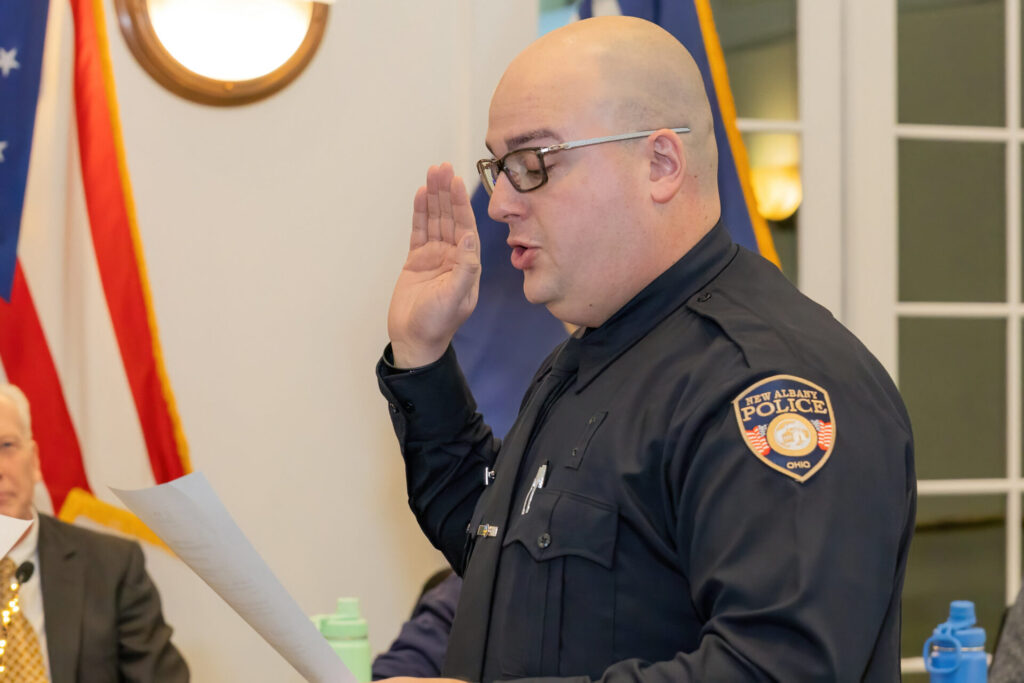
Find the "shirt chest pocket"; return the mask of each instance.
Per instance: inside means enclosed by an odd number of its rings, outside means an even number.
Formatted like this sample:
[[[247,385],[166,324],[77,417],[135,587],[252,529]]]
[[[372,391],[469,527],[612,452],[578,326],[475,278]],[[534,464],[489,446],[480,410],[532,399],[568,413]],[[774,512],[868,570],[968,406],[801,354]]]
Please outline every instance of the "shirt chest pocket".
[[[617,527],[617,512],[613,506],[573,493],[540,488],[534,491],[532,502],[528,513],[515,516],[503,545],[520,543],[535,561],[541,562],[560,557],[571,556],[588,560],[608,569],[612,569]]]
[[[551,671],[582,673],[597,677],[612,660],[615,597],[614,556],[618,526],[618,513],[614,506],[570,492],[541,488],[536,490],[528,514],[520,515],[516,509],[503,542],[501,577],[495,596],[495,615],[502,615],[500,667],[505,676],[529,676]]]

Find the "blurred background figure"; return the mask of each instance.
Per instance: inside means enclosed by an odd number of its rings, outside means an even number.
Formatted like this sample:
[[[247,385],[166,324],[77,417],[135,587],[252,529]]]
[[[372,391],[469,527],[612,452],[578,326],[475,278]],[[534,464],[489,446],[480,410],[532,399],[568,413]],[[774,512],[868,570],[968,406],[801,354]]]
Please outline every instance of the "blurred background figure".
[[[427,678],[439,676],[448,644],[448,640],[463,581],[449,567],[432,575],[425,584],[409,620],[403,624],[399,634],[387,651],[377,656],[372,667],[373,680],[402,676]]]

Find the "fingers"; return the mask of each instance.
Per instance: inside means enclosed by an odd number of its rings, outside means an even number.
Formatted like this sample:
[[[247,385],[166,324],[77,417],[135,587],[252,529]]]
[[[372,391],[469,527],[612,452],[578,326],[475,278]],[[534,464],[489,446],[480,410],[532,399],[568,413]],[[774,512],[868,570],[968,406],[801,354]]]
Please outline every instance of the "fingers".
[[[438,182],[438,192],[440,215],[440,225],[441,239],[452,244],[456,244],[455,233],[455,223],[452,213],[451,188],[454,176],[454,171],[450,163],[445,163],[440,166]]]
[[[425,197],[426,201],[426,240],[442,240],[452,245],[457,244],[456,227],[456,219],[453,214],[452,200],[451,195],[454,176],[454,171],[450,163],[445,162],[439,166],[432,166],[428,169]]]
[[[427,227],[428,221],[427,190],[426,186],[421,186],[417,191],[414,197],[414,205],[410,243],[410,250],[420,246],[427,242]]]
[[[467,232],[476,236],[477,232],[475,218],[468,193],[462,178],[456,176],[451,180],[450,202],[454,225],[454,240],[461,242]],[[479,245],[476,251],[479,255]]]
[[[440,222],[439,180],[440,170],[437,166],[432,166],[428,169],[427,176],[426,194],[427,206],[427,236],[428,240],[437,240],[441,239]]]

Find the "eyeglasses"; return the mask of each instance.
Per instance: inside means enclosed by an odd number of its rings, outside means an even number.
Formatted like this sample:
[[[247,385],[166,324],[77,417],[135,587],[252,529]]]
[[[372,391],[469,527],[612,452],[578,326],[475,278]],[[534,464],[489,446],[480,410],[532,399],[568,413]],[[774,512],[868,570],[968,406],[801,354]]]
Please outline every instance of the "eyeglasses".
[[[492,194],[497,183],[500,173],[504,172],[517,192],[523,193],[535,190],[544,185],[548,179],[547,171],[544,161],[544,156],[550,153],[610,142],[629,140],[648,136],[656,130],[643,131],[567,142],[545,147],[523,148],[509,152],[500,159],[482,159],[477,162],[477,170],[488,195]],[[691,130],[686,127],[669,129],[676,133],[687,133]]]

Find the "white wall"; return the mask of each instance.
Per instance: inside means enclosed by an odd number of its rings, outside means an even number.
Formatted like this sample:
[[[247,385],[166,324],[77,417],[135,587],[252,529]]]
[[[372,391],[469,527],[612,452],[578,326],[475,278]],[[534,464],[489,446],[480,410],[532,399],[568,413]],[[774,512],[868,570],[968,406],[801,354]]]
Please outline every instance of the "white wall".
[[[295,82],[268,100],[243,107],[217,108],[193,104],[164,91],[134,62],[115,23],[112,0],[106,0],[107,17],[127,155],[166,363],[196,470],[203,470],[237,521],[307,613],[330,611],[338,595],[359,595],[370,624],[373,651],[386,647],[409,611],[424,578],[444,562],[421,535],[407,506],[401,460],[383,401],[376,388],[373,367],[386,340],[385,315],[393,281],[404,258],[413,194],[429,164],[451,159],[463,175],[473,175],[471,161],[482,155],[487,97],[506,61],[536,34],[536,2],[524,0],[513,3],[351,0],[332,5],[325,39],[312,63]],[[149,551],[150,566],[165,599],[165,611],[198,681],[297,681],[298,676],[181,563],[158,550]]]

